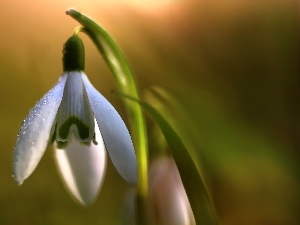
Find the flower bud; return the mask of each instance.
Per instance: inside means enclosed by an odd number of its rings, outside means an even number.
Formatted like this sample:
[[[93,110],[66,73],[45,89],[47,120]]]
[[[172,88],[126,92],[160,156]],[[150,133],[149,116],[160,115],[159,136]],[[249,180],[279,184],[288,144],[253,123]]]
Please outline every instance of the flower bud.
[[[150,169],[149,184],[150,182],[149,197],[149,205],[150,216],[152,224],[161,225],[195,225],[195,222],[192,210],[184,188],[177,168],[175,163],[173,159],[169,157],[165,157],[157,160],[153,163]]]

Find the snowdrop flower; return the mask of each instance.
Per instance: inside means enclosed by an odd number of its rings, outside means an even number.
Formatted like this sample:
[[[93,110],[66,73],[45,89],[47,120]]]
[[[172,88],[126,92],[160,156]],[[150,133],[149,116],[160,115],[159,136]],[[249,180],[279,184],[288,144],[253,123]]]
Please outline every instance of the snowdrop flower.
[[[38,101],[22,124],[14,150],[13,167],[13,176],[17,184],[20,185],[30,176],[37,166],[49,144],[53,144],[54,148],[54,154],[59,172],[67,188],[77,201],[84,205],[89,205],[96,199],[104,177],[106,165],[106,150],[108,152],[113,164],[122,177],[133,186],[136,182],[137,172],[136,159],[131,139],[128,131],[123,121],[120,116],[114,108],[92,85],[84,72],[84,47],[81,39],[74,34],[66,43],[64,47],[63,58],[64,72],[56,85]]]
[[[152,163],[150,170],[149,177],[149,210],[152,222],[151,224],[164,225],[195,225],[195,221],[191,207],[186,193],[184,188],[176,165],[173,159],[169,157],[161,157]]]

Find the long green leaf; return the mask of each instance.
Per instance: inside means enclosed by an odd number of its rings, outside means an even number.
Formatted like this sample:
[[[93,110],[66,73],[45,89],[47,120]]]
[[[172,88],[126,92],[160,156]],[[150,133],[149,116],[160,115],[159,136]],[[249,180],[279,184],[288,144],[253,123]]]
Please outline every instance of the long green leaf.
[[[119,93],[121,96],[138,102],[158,125],[159,126],[169,145],[172,152],[172,154],[177,166],[184,186],[193,211],[195,219],[197,225],[218,225],[215,209],[206,188],[204,183],[196,167],[194,162],[180,138],[167,121],[156,109],[149,104],[145,102],[136,99]]]

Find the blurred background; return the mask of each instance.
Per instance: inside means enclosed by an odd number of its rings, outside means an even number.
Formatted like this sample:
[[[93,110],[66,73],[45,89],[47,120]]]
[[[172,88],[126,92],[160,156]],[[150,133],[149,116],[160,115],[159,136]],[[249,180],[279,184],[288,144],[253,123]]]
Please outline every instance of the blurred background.
[[[0,25],[1,29],[0,46],[0,124],[1,149],[0,154],[0,224],[6,225],[101,224],[123,224],[125,200],[130,188],[109,162],[106,177],[98,199],[92,207],[84,208],[74,203],[65,190],[56,171],[50,147],[32,176],[20,187],[16,186],[11,176],[13,147],[22,121],[39,98],[54,86],[62,72],[62,46],[79,24],[70,17],[65,15],[65,11],[72,6],[101,24],[121,46],[135,74],[143,99],[152,104],[164,114],[177,131],[199,165],[215,205],[221,225],[294,225],[299,224],[300,194],[299,154],[300,142],[298,52],[298,18],[297,7],[292,0],[254,0],[250,1],[232,0],[155,0],[71,1],[5,0],[0,2]],[[120,98],[112,92],[116,88],[110,72],[90,40],[82,33],[81,35],[86,47],[86,72],[94,85],[115,106],[126,122],[126,116]],[[156,126],[149,120],[149,149],[152,160],[165,145],[163,139]]]

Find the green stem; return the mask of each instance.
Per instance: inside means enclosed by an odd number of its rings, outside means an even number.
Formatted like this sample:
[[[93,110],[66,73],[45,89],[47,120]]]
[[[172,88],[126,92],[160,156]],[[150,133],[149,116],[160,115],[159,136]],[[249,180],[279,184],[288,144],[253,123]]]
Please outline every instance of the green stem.
[[[157,123],[165,137],[170,147],[172,154],[177,166],[180,176],[188,197],[194,216],[196,224],[199,225],[205,224],[206,225],[218,225],[218,219],[213,202],[207,190],[195,163],[179,136],[165,118],[153,107],[149,104],[145,102],[135,99],[130,96],[127,96],[120,92],[119,95],[131,100],[138,102],[149,114],[156,123]]]
[[[92,20],[73,9],[69,9],[66,13],[79,22],[84,27],[84,31],[92,40],[103,57],[113,74],[118,87],[121,92],[140,100],[137,86],[135,80],[124,55],[118,46],[105,30],[93,21]],[[148,148],[146,126],[142,110],[139,104],[127,99],[123,99],[125,105],[128,113],[131,133],[137,156],[138,174],[136,192],[136,222],[140,225],[145,225],[147,222],[147,207],[148,185]]]

